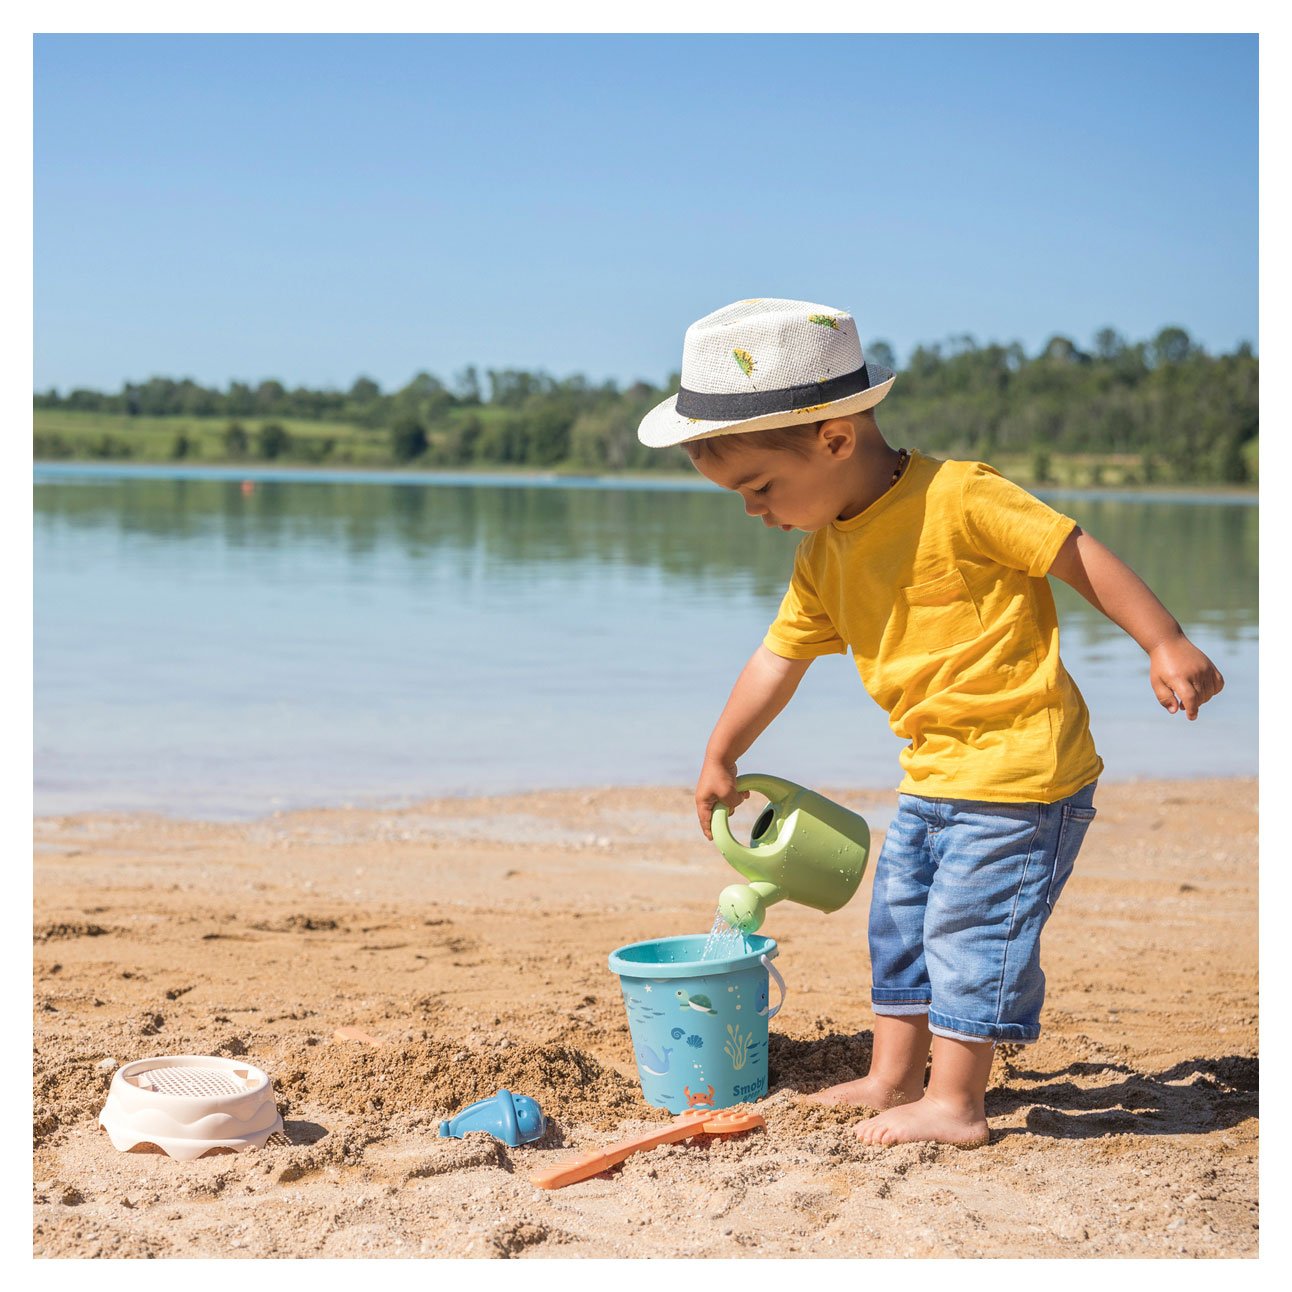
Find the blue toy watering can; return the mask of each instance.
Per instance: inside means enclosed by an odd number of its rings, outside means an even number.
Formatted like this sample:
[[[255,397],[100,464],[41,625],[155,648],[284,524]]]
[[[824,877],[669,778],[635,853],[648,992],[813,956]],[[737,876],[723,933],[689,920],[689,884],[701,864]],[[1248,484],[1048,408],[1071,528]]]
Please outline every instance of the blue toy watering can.
[[[767,906],[785,898],[825,912],[836,911],[852,898],[863,876],[869,855],[870,833],[865,819],[819,794],[779,777],[763,774],[748,774],[737,777],[736,788],[764,794],[770,801],[753,826],[748,847],[731,836],[726,805],[715,804],[712,819],[713,840],[728,862],[752,882],[725,888],[719,896],[718,910],[730,927],[746,934],[755,932],[764,921]]]

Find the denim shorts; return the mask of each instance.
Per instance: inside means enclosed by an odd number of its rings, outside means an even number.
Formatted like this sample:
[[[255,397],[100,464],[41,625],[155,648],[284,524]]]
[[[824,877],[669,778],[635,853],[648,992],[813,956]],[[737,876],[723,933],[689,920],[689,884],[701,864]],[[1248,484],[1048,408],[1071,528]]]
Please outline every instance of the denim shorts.
[[[1095,816],[1093,782],[1071,796],[1053,803],[1004,803],[901,795],[874,873],[869,925],[873,1010],[878,1015],[927,1015],[931,1033],[963,1040],[1030,1042],[1038,1039],[1045,981],[1039,958],[1040,934],[1068,878],[1088,827]]]

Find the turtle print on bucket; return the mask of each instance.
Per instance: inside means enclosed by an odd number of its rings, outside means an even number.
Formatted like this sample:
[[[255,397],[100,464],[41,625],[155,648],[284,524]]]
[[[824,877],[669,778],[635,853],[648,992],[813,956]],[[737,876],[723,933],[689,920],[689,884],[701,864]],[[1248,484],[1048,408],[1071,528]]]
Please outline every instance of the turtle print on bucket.
[[[689,1008],[698,1012],[714,1015],[718,1012],[713,1008],[711,1000],[708,996],[700,994],[691,995],[684,989],[677,989],[676,995],[680,1003],[679,1007],[683,1009]]]

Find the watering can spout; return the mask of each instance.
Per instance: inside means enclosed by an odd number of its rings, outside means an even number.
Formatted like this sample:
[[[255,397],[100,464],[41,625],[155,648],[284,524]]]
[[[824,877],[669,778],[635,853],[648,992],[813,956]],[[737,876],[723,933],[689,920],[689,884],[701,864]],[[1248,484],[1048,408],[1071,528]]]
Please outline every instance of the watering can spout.
[[[730,886],[720,894],[719,912],[730,927],[748,934],[760,928],[768,905],[786,899],[827,912],[839,909],[853,896],[864,873],[870,846],[869,828],[863,818],[815,792],[779,777],[754,773],[737,777],[736,788],[764,794],[770,801],[753,826],[749,845],[740,844],[730,833],[727,808],[721,803],[715,805],[712,821],[713,840],[726,859],[750,883]]]
[[[765,917],[766,907],[787,897],[785,890],[773,884],[755,880],[752,884],[733,884],[724,889],[719,896],[718,911],[729,927],[746,934],[756,932],[761,926]]]

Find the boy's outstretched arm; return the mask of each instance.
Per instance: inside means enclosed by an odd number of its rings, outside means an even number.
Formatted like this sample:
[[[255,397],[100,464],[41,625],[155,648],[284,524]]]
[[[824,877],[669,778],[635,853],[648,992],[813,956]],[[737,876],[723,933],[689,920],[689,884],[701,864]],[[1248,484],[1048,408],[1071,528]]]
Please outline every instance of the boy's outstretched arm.
[[[1183,708],[1190,720],[1195,720],[1200,706],[1223,689],[1224,679],[1209,658],[1188,640],[1181,627],[1142,580],[1112,552],[1077,526],[1066,540],[1049,571],[1083,595],[1094,606],[1131,636],[1149,656],[1151,685],[1160,703],[1172,714]]]
[[[712,839],[711,821],[714,805],[721,800],[732,811],[748,794],[735,788],[736,762],[787,704],[810,664],[812,659],[789,659],[776,655],[761,644],[744,667],[709,739],[695,793],[696,806],[702,830],[707,839]]]

